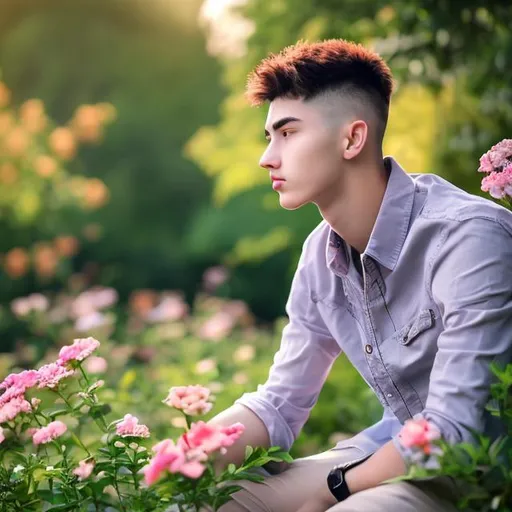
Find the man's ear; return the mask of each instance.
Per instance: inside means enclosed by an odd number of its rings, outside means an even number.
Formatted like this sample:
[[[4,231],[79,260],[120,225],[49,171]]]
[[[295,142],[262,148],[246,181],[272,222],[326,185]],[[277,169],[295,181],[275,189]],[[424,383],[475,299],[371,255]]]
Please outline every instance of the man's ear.
[[[343,152],[343,157],[348,160],[355,158],[362,150],[366,142],[368,135],[368,126],[366,122],[362,120],[356,120],[349,124],[344,131],[344,137],[342,146]]]

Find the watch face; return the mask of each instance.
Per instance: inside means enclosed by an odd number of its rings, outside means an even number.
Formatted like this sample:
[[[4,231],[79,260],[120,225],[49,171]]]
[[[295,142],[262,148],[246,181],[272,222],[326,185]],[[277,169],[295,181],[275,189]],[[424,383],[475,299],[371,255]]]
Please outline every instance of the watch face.
[[[331,492],[335,498],[339,501],[346,499],[350,493],[348,492],[348,488],[345,483],[343,475],[343,470],[340,468],[335,468],[328,474],[327,481],[328,487]]]
[[[327,481],[328,486],[331,491],[332,491],[341,485],[342,481],[342,473],[340,469],[337,468],[332,470],[331,471],[328,476]]]

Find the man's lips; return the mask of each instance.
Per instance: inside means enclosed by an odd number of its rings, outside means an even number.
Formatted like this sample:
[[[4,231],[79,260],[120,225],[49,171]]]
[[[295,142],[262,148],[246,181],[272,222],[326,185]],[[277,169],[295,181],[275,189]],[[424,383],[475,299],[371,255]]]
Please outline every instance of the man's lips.
[[[275,190],[276,190],[282,186],[282,185],[285,181],[284,179],[274,176],[271,175],[272,184],[272,188]]]

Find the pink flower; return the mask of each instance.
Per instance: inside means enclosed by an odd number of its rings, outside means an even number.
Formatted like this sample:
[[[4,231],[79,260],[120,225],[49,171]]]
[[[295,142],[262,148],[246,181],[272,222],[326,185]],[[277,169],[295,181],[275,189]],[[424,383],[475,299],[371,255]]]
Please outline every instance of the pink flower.
[[[39,375],[39,379],[38,388],[48,388],[52,389],[58,386],[59,382],[63,379],[71,376],[75,374],[74,370],[70,370],[56,363],[51,363],[41,367],[38,371]]]
[[[14,420],[21,412],[27,413],[31,412],[31,406],[29,402],[25,400],[23,396],[17,396],[11,400],[0,407],[0,424]]]
[[[228,278],[229,274],[226,268],[222,266],[216,266],[208,268],[203,275],[203,280],[204,286],[207,291],[212,292],[225,282]]]
[[[95,356],[91,356],[84,364],[86,371],[92,374],[104,373],[107,371],[108,365],[107,361],[103,357]]]
[[[0,406],[8,402],[16,397],[24,394],[26,390],[36,385],[38,380],[39,375],[36,370],[28,370],[18,373],[13,373],[6,377],[2,383],[0,383],[0,390],[3,389],[7,390],[0,396]]]
[[[207,414],[214,405],[208,401],[210,396],[210,391],[208,388],[198,385],[193,386],[182,386],[170,388],[167,398],[163,400],[165,404],[182,411],[186,414],[191,416]]]
[[[441,433],[430,423],[425,419],[407,420],[400,433],[400,441],[405,448],[420,448],[424,453],[429,454],[431,453],[431,441],[439,438]]]
[[[49,306],[48,298],[41,294],[35,293],[25,297],[21,297],[14,299],[11,303],[11,309],[16,316],[21,317],[26,316],[32,312],[32,311],[43,312],[47,310]]]
[[[512,164],[510,164],[500,172],[492,172],[482,179],[481,190],[487,192],[496,199],[505,199],[507,196],[512,197]]]
[[[202,326],[199,332],[199,336],[205,339],[215,341],[219,341],[230,333],[235,324],[235,320],[228,312],[220,311],[208,319]]]
[[[92,312],[87,314],[79,317],[76,321],[74,327],[77,332],[83,332],[90,331],[97,328],[101,327],[109,323],[109,319],[106,315],[101,313],[97,311]]]
[[[2,426],[1,428],[0,426],[0,444],[5,440],[5,436],[3,430]]]
[[[67,430],[67,426],[62,422],[57,420],[50,423],[47,426],[37,429],[32,438],[35,445],[44,444],[48,443],[57,438],[63,435]]]
[[[160,479],[166,472],[173,473],[179,472],[190,478],[198,478],[203,474],[205,467],[201,462],[206,460],[207,456],[202,452],[196,452],[187,456],[182,447],[177,446],[172,440],[168,439],[159,443],[152,448],[155,454],[148,464],[143,470],[146,484],[151,485]]]
[[[242,423],[238,422],[229,426],[221,428],[222,432],[227,436],[227,438],[224,443],[224,446],[231,446],[235,441],[239,439],[242,434],[245,430],[245,426]]]
[[[216,359],[209,358],[198,361],[195,367],[195,372],[198,374],[205,374],[216,371],[217,369],[217,362],[214,360]]]
[[[89,356],[100,346],[100,342],[92,337],[87,337],[89,338],[75,339],[72,345],[62,347],[59,353],[59,358],[57,361],[58,364],[63,365],[71,361],[81,361]]]
[[[477,171],[489,173],[494,171],[498,172],[502,170],[512,162],[512,139],[504,139],[495,145],[486,153],[480,158],[480,167]]]
[[[159,304],[148,312],[145,316],[145,320],[152,323],[168,322],[178,320],[186,316],[188,312],[189,308],[188,306],[178,294],[168,294],[164,296]]]
[[[108,308],[114,305],[118,299],[118,295],[116,290],[112,288],[106,288],[97,286],[99,287],[94,287],[81,293],[73,302],[71,306],[72,315],[76,318],[87,315],[96,311],[99,310]]]
[[[241,435],[244,430],[244,426],[240,423],[233,424],[229,427],[220,427],[200,421],[192,424],[189,432],[183,434],[178,441],[178,445],[182,447],[186,451],[198,449],[208,454],[220,449],[231,446]]]
[[[84,461],[86,460],[83,460],[79,461],[79,466],[77,467],[73,470],[73,474],[77,476],[80,481],[81,481],[88,478],[91,474],[95,466],[94,461],[88,462]]]
[[[146,425],[140,424],[138,418],[130,414],[126,414],[123,419],[116,426],[116,433],[122,437],[141,437],[148,438],[150,435],[149,429]]]
[[[494,169],[488,153],[485,153],[485,154],[481,156],[480,161],[479,160],[480,165],[478,169],[479,172],[483,172],[488,173],[492,172]]]

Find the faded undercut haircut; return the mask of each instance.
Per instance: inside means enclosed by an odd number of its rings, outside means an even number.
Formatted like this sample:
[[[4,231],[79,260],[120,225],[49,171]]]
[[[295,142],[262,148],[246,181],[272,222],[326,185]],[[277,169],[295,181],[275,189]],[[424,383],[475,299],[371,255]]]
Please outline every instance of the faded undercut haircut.
[[[329,93],[340,93],[371,107],[379,122],[381,135],[383,137],[388,118],[390,100],[393,90],[393,78],[389,67],[379,55],[361,45],[341,39],[330,39],[324,41],[312,43],[300,41],[296,44],[285,48],[279,54],[271,54],[260,62],[248,77],[246,92],[246,97],[251,105],[258,106],[282,97],[307,101]]]

